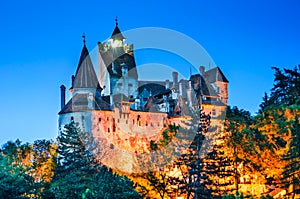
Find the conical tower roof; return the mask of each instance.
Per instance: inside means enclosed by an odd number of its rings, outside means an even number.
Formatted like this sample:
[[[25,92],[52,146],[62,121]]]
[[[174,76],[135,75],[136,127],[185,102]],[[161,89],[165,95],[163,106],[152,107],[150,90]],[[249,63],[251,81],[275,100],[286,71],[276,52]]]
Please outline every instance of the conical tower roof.
[[[118,20],[116,17],[115,22],[116,20],[116,25],[111,37],[111,39],[116,40],[116,39],[120,40],[124,40],[125,38],[122,34],[118,26]]]
[[[85,40],[84,38],[84,43],[78,65],[76,72],[74,81],[73,88],[94,88],[96,89],[99,85],[98,81],[92,62],[87,48],[85,44]]]

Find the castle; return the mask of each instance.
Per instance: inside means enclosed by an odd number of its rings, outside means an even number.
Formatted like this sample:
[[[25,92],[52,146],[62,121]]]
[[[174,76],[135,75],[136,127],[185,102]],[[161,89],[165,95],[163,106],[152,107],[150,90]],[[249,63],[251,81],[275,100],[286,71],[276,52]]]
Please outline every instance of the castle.
[[[126,44],[126,39],[122,34],[117,23],[109,40],[102,43],[98,42],[98,66],[97,75],[92,62],[84,39],[84,43],[75,76],[72,76],[72,82],[70,90],[71,99],[66,103],[65,98],[66,87],[62,84],[61,88],[61,109],[59,113],[59,118],[58,125],[60,134],[64,129],[64,125],[70,123],[71,119],[79,123],[80,127],[83,132],[91,132],[98,139],[102,149],[105,147],[109,149],[108,154],[101,161],[107,162],[114,165],[114,167],[121,170],[130,172],[134,170],[134,164],[135,160],[131,153],[136,153],[140,151],[149,152],[149,145],[151,140],[159,140],[162,132],[170,124],[180,124],[184,109],[193,107],[196,103],[200,103],[204,112],[211,114],[212,119],[217,120],[220,115],[227,105],[228,95],[228,81],[218,66],[206,71],[204,66],[199,66],[199,74],[190,75],[190,79],[178,79],[178,72],[172,72],[173,80],[157,81],[144,81],[139,79],[138,74],[138,67],[136,67],[133,45]],[[118,160],[113,160],[114,155],[118,157]]]

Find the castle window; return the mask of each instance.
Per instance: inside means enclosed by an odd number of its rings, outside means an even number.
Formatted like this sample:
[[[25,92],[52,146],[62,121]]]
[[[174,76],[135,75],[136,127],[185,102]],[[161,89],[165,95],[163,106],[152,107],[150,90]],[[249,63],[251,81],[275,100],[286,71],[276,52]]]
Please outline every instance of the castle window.
[[[107,117],[107,121],[109,121],[109,117]]]
[[[101,122],[101,118],[99,116],[98,121],[99,122]]]
[[[108,128],[108,132],[110,132],[110,128]]]
[[[82,114],[81,119],[84,120],[84,116]]]
[[[121,87],[122,85],[122,83],[118,83],[117,86]]]
[[[120,121],[118,118],[117,120],[118,124]]]
[[[128,120],[126,120],[126,124],[128,124]]]
[[[133,121],[133,126],[135,124],[135,120],[131,120]]]
[[[113,132],[117,131],[116,130],[115,119],[114,118],[112,119],[113,125]]]
[[[74,119],[73,115],[72,117],[71,115],[71,121],[75,120]]]
[[[131,87],[134,85],[130,83],[129,82],[128,86]]]
[[[148,126],[148,125],[147,121],[145,125]]]
[[[212,109],[212,116],[216,116],[216,109]]]
[[[114,145],[112,144],[110,144],[110,149],[114,149]]]

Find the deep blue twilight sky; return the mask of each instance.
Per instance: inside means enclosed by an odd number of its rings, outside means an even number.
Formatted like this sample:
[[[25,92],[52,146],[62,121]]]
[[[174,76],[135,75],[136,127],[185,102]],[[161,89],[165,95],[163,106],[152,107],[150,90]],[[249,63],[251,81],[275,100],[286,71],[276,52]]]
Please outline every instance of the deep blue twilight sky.
[[[57,132],[57,114],[60,107],[59,86],[64,83],[69,89],[70,83],[70,76],[75,73],[82,46],[82,31],[87,35],[87,46],[90,50],[94,48],[97,42],[105,40],[113,32],[115,16],[119,17],[119,27],[123,31],[141,27],[160,27],[172,29],[183,33],[194,39],[203,46],[230,81],[229,88],[230,105],[248,110],[255,114],[265,91],[269,91],[273,82],[273,73],[271,66],[291,68],[300,63],[300,0],[294,0],[281,1],[277,0],[254,0],[250,1],[230,0],[190,0],[184,1],[180,0],[166,1],[162,0],[136,1],[102,1],[98,0],[74,1],[60,1],[54,0],[38,1],[28,0],[23,0],[0,1],[0,88],[1,92],[0,103],[1,112],[0,133],[0,144],[19,138],[24,142],[32,142],[37,139],[55,139]],[[136,57],[137,64],[144,63],[143,57]]]

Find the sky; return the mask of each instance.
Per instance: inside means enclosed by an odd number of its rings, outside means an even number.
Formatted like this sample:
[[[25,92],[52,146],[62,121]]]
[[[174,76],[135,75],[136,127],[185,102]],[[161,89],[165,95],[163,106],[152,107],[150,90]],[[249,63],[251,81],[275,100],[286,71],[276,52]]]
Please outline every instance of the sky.
[[[292,68],[300,63],[300,0],[294,0],[281,1],[277,0],[253,1],[227,0],[191,0],[183,1],[179,0],[167,1],[159,0],[145,1],[141,0],[123,1],[101,1],[97,0],[75,1],[62,1],[52,0],[38,1],[30,0],[24,1],[18,0],[4,1],[0,2],[0,88],[1,92],[0,103],[1,112],[0,121],[0,144],[19,138],[22,142],[32,142],[38,139],[55,139],[57,135],[57,122],[60,109],[60,85],[65,84],[69,89],[71,76],[75,73],[83,43],[81,36],[84,31],[87,41],[87,47],[91,50],[96,46],[97,42],[106,40],[111,34],[115,26],[114,18],[118,15],[120,31],[132,30],[136,28],[151,27],[166,28],[180,32],[195,40],[206,50],[213,60],[222,70],[229,81],[229,105],[248,110],[253,114],[257,112],[263,96],[267,92],[272,88],[273,76],[272,66]],[[137,53],[136,60],[138,65],[150,62],[163,62],[169,56],[151,57]]]

